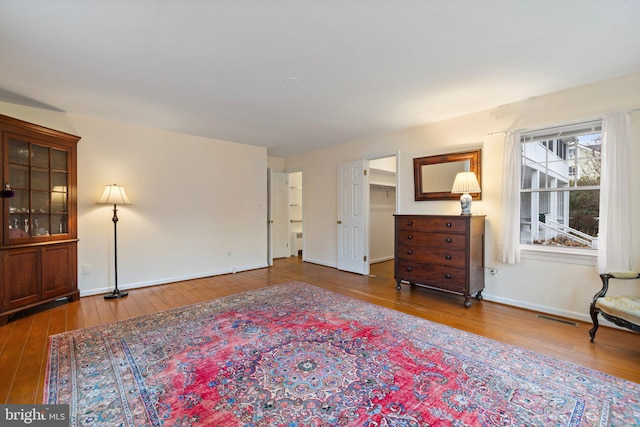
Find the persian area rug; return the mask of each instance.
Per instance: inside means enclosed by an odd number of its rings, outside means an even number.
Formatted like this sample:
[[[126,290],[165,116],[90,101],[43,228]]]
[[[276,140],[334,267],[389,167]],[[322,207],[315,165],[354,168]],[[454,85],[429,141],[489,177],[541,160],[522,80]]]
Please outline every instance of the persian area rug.
[[[640,385],[572,364],[344,296],[301,282],[292,282],[101,326],[51,336],[43,403],[70,405],[71,425],[76,426],[189,426],[536,426],[631,426],[640,424]]]

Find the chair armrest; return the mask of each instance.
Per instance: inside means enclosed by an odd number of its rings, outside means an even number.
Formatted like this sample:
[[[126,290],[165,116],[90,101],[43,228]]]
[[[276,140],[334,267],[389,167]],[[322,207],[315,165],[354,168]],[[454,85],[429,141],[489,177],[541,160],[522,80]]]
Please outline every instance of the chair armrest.
[[[603,284],[602,288],[599,292],[594,295],[593,300],[593,304],[597,299],[605,296],[608,290],[608,282],[610,278],[621,279],[636,279],[640,278],[640,273],[633,271],[612,271],[612,272],[600,274],[601,279]]]
[[[607,274],[609,274],[611,278],[622,279],[635,279],[640,278],[640,273],[639,273],[635,271],[612,271]]]
[[[596,300],[601,297],[605,297],[607,290],[608,292],[608,282],[611,277],[614,277],[607,273],[602,273],[604,274],[600,274],[600,277],[602,282],[602,286],[601,290],[596,293],[593,298],[592,305],[595,304]]]

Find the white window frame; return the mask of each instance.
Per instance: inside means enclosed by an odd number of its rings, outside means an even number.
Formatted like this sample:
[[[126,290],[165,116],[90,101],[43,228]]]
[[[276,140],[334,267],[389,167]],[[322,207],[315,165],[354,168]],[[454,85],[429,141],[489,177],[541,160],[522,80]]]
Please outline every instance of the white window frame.
[[[539,260],[566,263],[594,266],[597,264],[597,251],[592,248],[584,248],[538,245],[534,244],[520,243],[520,252],[523,259]],[[520,151],[525,143],[534,140],[556,139],[563,136],[586,134],[585,130],[589,129],[589,132],[594,132],[601,131],[602,127],[602,118],[595,118],[578,122],[568,123],[536,128],[521,130]],[[588,187],[583,187],[579,190],[567,190],[570,191],[593,190],[595,189],[600,190],[600,186],[590,186]],[[524,188],[524,192],[531,193],[541,193],[538,191]],[[566,152],[567,158],[569,157],[570,147],[567,147]],[[523,185],[521,181],[520,186],[520,194],[523,193]],[[519,167],[523,167],[523,161],[521,158]],[[575,180],[575,177],[568,177]],[[575,150],[576,155],[579,150]]]

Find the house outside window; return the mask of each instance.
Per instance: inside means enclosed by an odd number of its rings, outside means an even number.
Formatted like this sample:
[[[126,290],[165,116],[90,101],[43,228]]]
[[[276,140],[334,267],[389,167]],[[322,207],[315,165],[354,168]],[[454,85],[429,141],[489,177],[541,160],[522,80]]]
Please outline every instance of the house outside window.
[[[553,127],[530,130],[521,133],[520,235],[520,243],[524,245],[544,246],[558,248],[597,249],[600,183],[601,147],[601,119],[585,122]]]

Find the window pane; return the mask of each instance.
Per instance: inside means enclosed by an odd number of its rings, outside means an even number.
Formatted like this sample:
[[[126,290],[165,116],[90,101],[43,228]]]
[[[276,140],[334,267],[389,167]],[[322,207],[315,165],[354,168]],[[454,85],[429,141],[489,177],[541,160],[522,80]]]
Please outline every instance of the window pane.
[[[24,165],[28,165],[29,153],[29,148],[27,143],[13,139],[9,139],[9,163]]]
[[[575,191],[571,192],[570,201],[570,209],[569,226],[583,233],[593,236],[598,236],[599,198],[600,190],[586,190],[584,191]]]
[[[29,189],[29,167],[24,166],[9,165],[9,182],[14,190],[17,189]]]
[[[67,213],[67,194],[62,192],[51,192],[51,207],[52,213]]]
[[[47,147],[42,146],[35,144],[31,144],[31,152],[32,150],[31,159],[31,165],[37,167],[49,168],[49,151]]]
[[[37,213],[41,214],[49,212],[49,192],[32,192],[32,213]]]
[[[601,133],[577,136],[571,143],[572,147],[571,154],[568,159],[570,165],[573,169],[572,186],[588,186],[599,185],[600,181],[601,155]]]
[[[34,215],[32,221],[32,226],[29,233],[33,236],[44,236],[49,235],[49,225],[48,223],[49,219],[49,215]]]
[[[51,190],[54,191],[66,191],[67,189],[67,173],[63,172],[52,172],[52,183]]]
[[[584,191],[558,191],[522,193],[523,196],[528,195],[530,200],[522,199],[521,209],[528,209],[521,215],[521,244],[536,244],[550,246],[564,246],[597,249],[599,202],[599,190],[586,190]]]
[[[49,174],[48,170],[31,169],[31,190],[49,190]]]
[[[51,215],[51,227],[50,234],[61,234],[69,232],[67,227],[68,223],[67,215]]]
[[[68,170],[67,165],[67,152],[55,149],[51,149],[51,168],[57,170],[66,171]]]
[[[14,197],[8,199],[9,201],[9,205],[10,213],[18,213],[22,214],[25,213],[29,213],[29,191],[20,191],[16,190],[14,193]]]

